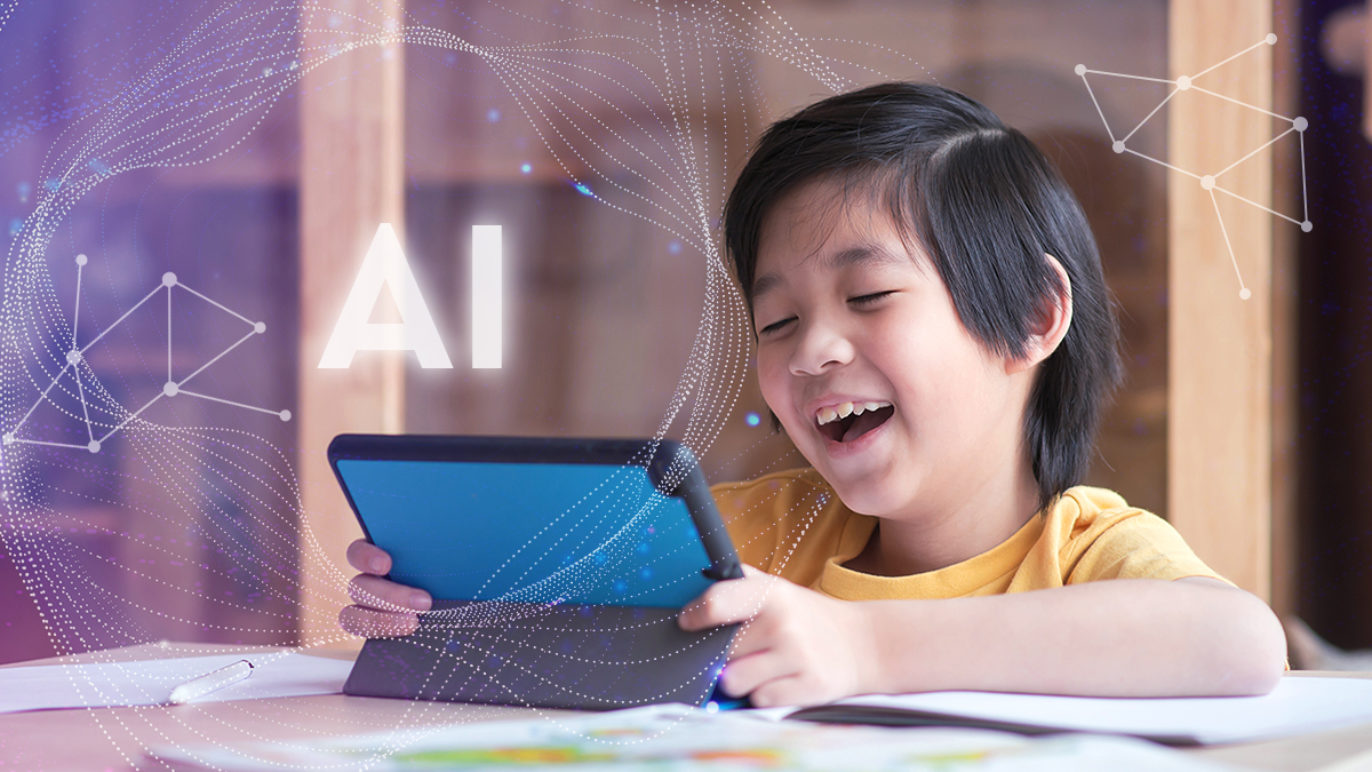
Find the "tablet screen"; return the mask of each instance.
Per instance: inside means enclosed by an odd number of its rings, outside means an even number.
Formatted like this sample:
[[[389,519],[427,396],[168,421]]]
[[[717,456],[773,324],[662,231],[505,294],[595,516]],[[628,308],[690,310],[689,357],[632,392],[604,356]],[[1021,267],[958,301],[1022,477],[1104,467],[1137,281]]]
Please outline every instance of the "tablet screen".
[[[658,493],[643,467],[576,463],[517,463],[339,458],[335,465],[373,542],[393,555],[392,579],[427,590],[436,599],[588,604],[679,608],[701,594],[712,582],[701,574],[711,563],[683,500]]]

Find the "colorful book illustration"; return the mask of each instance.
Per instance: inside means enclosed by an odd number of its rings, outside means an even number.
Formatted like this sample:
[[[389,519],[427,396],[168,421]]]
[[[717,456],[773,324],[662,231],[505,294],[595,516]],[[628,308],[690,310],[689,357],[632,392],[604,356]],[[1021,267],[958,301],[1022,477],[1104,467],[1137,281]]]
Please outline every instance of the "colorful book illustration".
[[[274,770],[299,766],[317,769],[420,770],[436,769],[493,772],[562,766],[581,772],[625,772],[629,770],[671,770],[675,772],[757,772],[764,769],[809,772],[1014,769],[1043,770],[1094,768],[1214,772],[1225,768],[1152,743],[1123,737],[1075,734],[1032,739],[1018,734],[961,728],[899,729],[777,721],[743,713],[717,713],[682,705],[661,705],[608,713],[550,716],[533,720],[407,729],[311,742],[298,741],[211,747],[160,748],[149,752],[150,760],[173,769]]]

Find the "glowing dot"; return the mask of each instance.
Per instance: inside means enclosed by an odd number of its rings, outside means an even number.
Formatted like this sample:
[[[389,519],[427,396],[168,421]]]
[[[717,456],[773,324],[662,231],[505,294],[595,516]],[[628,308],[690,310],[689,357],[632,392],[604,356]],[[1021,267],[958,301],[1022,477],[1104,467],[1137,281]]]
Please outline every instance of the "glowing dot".
[[[720,709],[718,703],[712,700],[706,703],[704,707],[705,711],[712,714],[718,713]]]
[[[1087,67],[1083,64],[1078,64],[1074,67],[1074,71],[1076,75],[1081,76],[1085,75],[1087,71]]]
[[[83,266],[87,264],[88,260],[87,256],[84,254],[78,254],[75,259],[76,264],[79,266]],[[1303,120],[1302,118],[1297,120]]]
[[[574,186],[578,193],[587,196],[592,196],[594,195],[589,187],[583,183],[577,182]]]
[[[520,165],[520,171],[524,174],[530,174],[532,170],[532,165],[526,162]]]
[[[672,240],[668,245],[668,249],[669,253],[675,255],[681,253],[682,246],[679,240]]]
[[[627,584],[624,580],[620,579],[613,582],[613,589],[616,594],[622,594],[626,593],[628,588]]]
[[[1278,41],[1278,37],[1274,33],[1270,33],[1265,37],[1265,42],[1270,45],[1275,45]]]
[[[174,272],[167,272],[163,274],[162,280],[163,286],[171,287],[176,285],[177,278]]]
[[[1126,148],[1124,142],[1119,140],[1117,140],[1112,143],[1112,148],[1113,152],[1119,154],[1124,152]]]
[[[759,414],[750,410],[745,417],[745,421],[748,426],[753,427],[760,425],[761,421]]]
[[[163,387],[163,393],[165,396],[172,397],[176,396],[179,392],[179,385],[173,381],[167,381]]]
[[[487,111],[486,117],[489,123],[499,122],[501,115],[499,109],[492,108]]]
[[[10,444],[14,442],[14,437],[13,433],[5,433],[3,436],[3,444]]]
[[[1212,190],[1215,186],[1215,178],[1211,175],[1206,175],[1201,178],[1200,183],[1203,190]]]
[[[255,323],[253,328],[255,333],[261,334],[265,332],[266,328],[266,323],[260,321]]]
[[[641,580],[646,581],[650,581],[652,576],[652,572],[650,568],[644,566],[639,572],[639,576]]]
[[[78,364],[81,360],[82,356],[79,350],[73,349],[67,353],[66,358],[67,362],[72,365]]]
[[[1183,91],[1188,90],[1192,84],[1191,78],[1188,76],[1181,76],[1177,78],[1176,83],[1178,89]]]
[[[1304,132],[1308,127],[1308,120],[1304,117],[1298,117],[1293,120],[1293,127],[1296,132]]]
[[[92,440],[88,443],[87,448],[90,453],[94,454],[99,452],[101,448],[101,443],[96,440]]]
[[[290,410],[283,409],[278,415],[281,421],[286,422],[291,420],[292,414]]]
[[[1313,224],[1310,220],[1306,220],[1301,223],[1300,227],[1303,232],[1310,232],[1313,228]]]
[[[1251,290],[1245,287],[1240,290],[1239,295],[1240,299],[1247,300],[1251,298],[1252,294]]]

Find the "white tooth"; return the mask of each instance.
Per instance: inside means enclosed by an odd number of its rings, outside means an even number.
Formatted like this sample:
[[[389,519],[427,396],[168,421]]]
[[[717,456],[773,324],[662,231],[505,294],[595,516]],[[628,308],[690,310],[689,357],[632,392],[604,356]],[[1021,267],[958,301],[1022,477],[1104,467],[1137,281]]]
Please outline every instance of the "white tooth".
[[[856,416],[861,415],[865,410],[865,403],[855,402],[853,405],[853,415]]]
[[[887,406],[887,403],[875,402],[866,402],[865,405],[865,409],[868,411],[879,409],[882,407]]]
[[[853,402],[843,402],[838,407],[838,416],[841,418],[845,418],[853,414]]]
[[[837,412],[831,408],[827,407],[819,408],[818,415],[818,421],[819,425],[824,425],[838,418]]]

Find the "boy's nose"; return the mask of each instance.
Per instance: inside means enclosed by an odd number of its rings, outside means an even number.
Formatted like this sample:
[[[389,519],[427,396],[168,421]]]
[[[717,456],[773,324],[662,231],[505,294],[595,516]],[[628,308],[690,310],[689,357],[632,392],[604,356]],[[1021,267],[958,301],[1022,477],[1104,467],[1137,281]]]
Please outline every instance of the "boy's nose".
[[[794,375],[817,375],[835,367],[852,362],[854,351],[853,343],[847,337],[834,328],[820,325],[811,325],[802,330],[797,347],[793,351],[789,366],[790,372]]]

